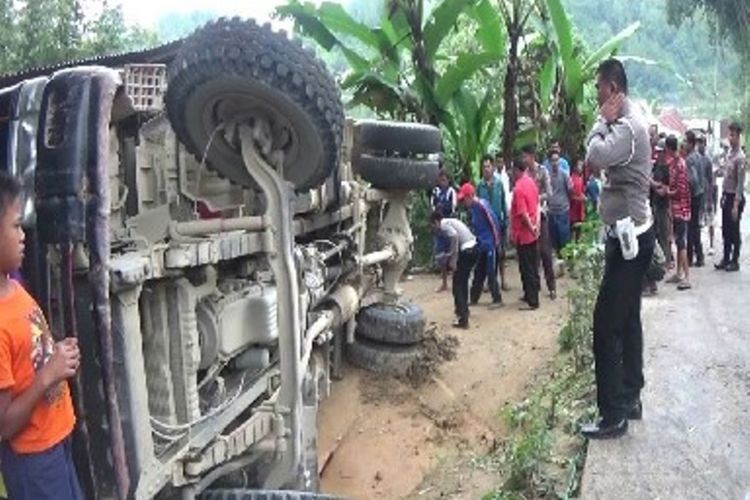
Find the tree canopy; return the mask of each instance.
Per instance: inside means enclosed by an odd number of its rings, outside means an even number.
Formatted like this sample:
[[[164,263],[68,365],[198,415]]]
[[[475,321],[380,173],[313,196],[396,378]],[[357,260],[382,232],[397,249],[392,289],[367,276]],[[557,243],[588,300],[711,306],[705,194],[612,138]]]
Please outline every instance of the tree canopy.
[[[24,1],[0,0],[0,73],[7,73],[27,68],[52,64],[58,62],[101,54],[114,53],[143,48],[158,43],[156,35],[141,29],[127,26],[120,5],[113,7],[106,1],[85,2],[86,7],[90,14],[84,13],[82,1],[76,0],[28,0]]]
[[[633,93],[656,104],[677,105],[688,114],[722,117],[733,113],[737,108],[740,94],[738,81],[741,71],[740,59],[727,43],[713,36],[711,25],[702,11],[690,6],[695,0],[669,0],[683,3],[685,15],[691,14],[678,26],[669,23],[668,3],[649,0],[613,0],[607,3],[607,9],[600,8],[598,0],[565,0],[564,2],[580,31],[580,35],[587,43],[596,45],[633,22],[641,21],[641,28],[638,36],[631,38],[623,46],[619,54],[636,58],[626,62]]]
[[[750,124],[750,3],[746,0],[667,0],[667,10],[670,22],[676,26],[681,27],[701,16],[705,17],[710,25],[715,46],[730,46],[734,48],[741,64],[741,73],[732,80],[722,80],[722,87],[727,86],[723,94],[733,93],[741,103],[741,110],[732,114],[741,115],[746,123]],[[715,98],[719,97],[717,92]]]
[[[730,42],[745,59],[750,60],[750,5],[746,0],[667,0],[667,11],[670,22],[677,26],[682,26],[688,19],[694,19],[699,14],[706,14],[716,37]]]

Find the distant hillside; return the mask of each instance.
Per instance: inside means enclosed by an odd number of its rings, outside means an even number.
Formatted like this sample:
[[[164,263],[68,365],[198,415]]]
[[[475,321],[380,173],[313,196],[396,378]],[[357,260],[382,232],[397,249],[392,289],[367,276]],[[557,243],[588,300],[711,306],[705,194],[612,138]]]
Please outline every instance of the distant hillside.
[[[609,0],[605,2],[598,0],[563,0],[582,37],[592,46],[596,46],[633,22],[642,21],[641,29],[622,49],[621,54],[651,59],[659,63],[659,67],[633,62],[627,64],[633,92],[652,101],[680,106],[685,112],[694,115],[699,114],[725,116],[735,111],[741,96],[736,84],[739,79],[740,69],[738,56],[727,46],[717,48],[713,43],[708,23],[704,21],[688,23],[678,30],[667,24],[664,0]],[[718,99],[714,98],[714,89],[718,90]]]

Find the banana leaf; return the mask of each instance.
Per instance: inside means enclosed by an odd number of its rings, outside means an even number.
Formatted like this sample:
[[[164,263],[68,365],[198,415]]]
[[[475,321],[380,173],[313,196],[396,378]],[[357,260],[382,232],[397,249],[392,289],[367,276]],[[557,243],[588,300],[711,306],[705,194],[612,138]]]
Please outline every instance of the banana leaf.
[[[630,25],[608,40],[604,43],[588,57],[583,66],[583,71],[587,74],[595,70],[598,64],[612,55],[630,38],[637,32],[641,25],[640,20]]]
[[[547,0],[547,3],[551,21],[555,32],[559,53],[563,68],[564,76],[563,85],[566,95],[578,103],[582,100],[582,94],[581,89],[583,82],[583,71],[582,64],[574,50],[573,33],[573,29],[572,24],[565,9],[562,4],[561,0]]]
[[[351,74],[341,87],[353,90],[353,95],[351,100],[346,105],[351,108],[360,105],[365,105],[380,112],[384,112],[394,115],[397,110],[403,106],[404,101],[404,97],[399,87],[384,79],[381,75],[374,73],[367,73],[363,74]]]
[[[291,0],[288,4],[277,8],[277,13],[283,18],[292,18],[295,23],[295,28],[304,35],[310,37],[323,48],[328,51],[338,46],[354,71],[366,71],[371,65],[367,59],[345,44],[334,33],[329,22],[334,26],[340,27],[347,24],[340,15],[337,22],[331,21],[332,18],[336,20],[335,9],[331,9],[327,17],[322,14],[320,9],[316,9],[314,5],[307,2],[303,4],[295,0]],[[360,25],[366,28],[370,31],[365,25]],[[355,29],[351,25],[350,30]]]
[[[476,35],[485,52],[496,54],[500,59],[505,54],[507,41],[505,26],[498,10],[489,0],[480,0],[478,4],[468,12],[479,25]]]
[[[276,13],[280,18],[285,19],[290,18],[294,20],[295,27],[298,31],[314,40],[323,48],[328,51],[334,48],[339,42],[337,38],[319,19],[316,14],[316,10],[312,4],[308,3],[302,4],[296,0],[290,0],[288,4],[281,6],[276,9]]]
[[[497,102],[495,93],[491,87],[486,91],[478,110],[475,120],[475,128],[478,132],[478,143],[481,150],[478,154],[484,154],[495,131],[499,120],[499,111],[497,108]]]
[[[458,90],[459,90],[465,81],[471,77],[481,68],[497,61],[498,58],[496,54],[483,52],[478,54],[466,53],[459,54],[455,62],[443,75],[436,84],[436,96],[438,104],[444,107]]]
[[[443,0],[440,4],[436,6],[427,20],[423,29],[424,46],[426,55],[430,59],[434,57],[440,45],[456,23],[459,15],[468,7],[474,4],[475,0]]]
[[[327,2],[323,2],[317,10],[318,17],[325,26],[330,30],[336,33],[347,35],[354,37],[370,47],[375,48],[379,47],[380,41],[373,31],[370,27],[353,19],[346,11],[340,3]]]
[[[381,18],[380,27],[387,36],[390,42],[395,46],[405,49],[410,49],[412,40],[410,35],[411,31],[403,10],[398,9]]]
[[[554,86],[557,74],[557,54],[552,53],[545,62],[539,77],[539,89],[542,108],[545,112],[549,109],[552,102]]]

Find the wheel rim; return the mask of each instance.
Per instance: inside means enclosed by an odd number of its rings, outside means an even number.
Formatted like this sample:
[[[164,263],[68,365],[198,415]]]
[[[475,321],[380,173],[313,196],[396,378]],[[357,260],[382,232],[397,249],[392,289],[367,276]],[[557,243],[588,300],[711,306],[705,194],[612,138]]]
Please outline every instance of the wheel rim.
[[[238,142],[218,129],[232,121],[249,122],[253,120],[264,120],[270,127],[273,140],[273,149],[284,151],[283,175],[285,179],[291,182],[297,187],[305,187],[311,182],[310,172],[315,170],[305,167],[322,161],[323,146],[312,122],[305,112],[283,93],[261,82],[235,76],[228,76],[210,80],[196,88],[188,100],[185,113],[186,127],[198,150],[203,152],[210,143],[206,156],[212,167],[233,181],[246,186],[255,185],[242,160]]]

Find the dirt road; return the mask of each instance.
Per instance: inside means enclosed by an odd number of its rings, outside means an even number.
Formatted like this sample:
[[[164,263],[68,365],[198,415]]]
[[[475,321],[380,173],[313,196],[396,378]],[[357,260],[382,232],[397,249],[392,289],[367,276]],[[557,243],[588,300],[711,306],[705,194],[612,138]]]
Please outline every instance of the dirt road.
[[[417,388],[392,379],[385,379],[349,367],[344,380],[334,383],[331,396],[323,405],[320,434],[320,449],[323,460],[327,460],[322,477],[322,491],[359,499],[436,498],[477,499],[498,485],[497,474],[480,459],[501,443],[504,435],[501,411],[505,404],[521,400],[534,377],[555,354],[557,334],[568,310],[565,298],[566,280],[559,282],[559,297],[556,301],[544,300],[539,311],[519,312],[520,283],[514,261],[509,267],[512,290],[504,294],[505,308],[493,311],[488,310],[488,293],[472,311],[472,325],[469,331],[452,330],[452,298],[450,293],[434,293],[439,280],[432,276],[417,276],[403,284],[406,295],[422,305],[429,322],[434,322],[440,334],[455,334],[460,342],[455,359],[446,363],[431,381]]]
[[[750,242],[750,221],[746,219],[741,273],[718,272],[709,267],[691,270],[692,291],[678,292],[671,286],[664,286],[658,297],[644,300],[644,353],[646,386],[643,393],[643,420],[632,424],[625,438],[608,442],[590,442],[583,480],[582,499],[618,498],[625,500],[651,498],[708,499],[750,499],[750,405],[750,343],[747,336],[750,331],[750,260],[747,249]]]

